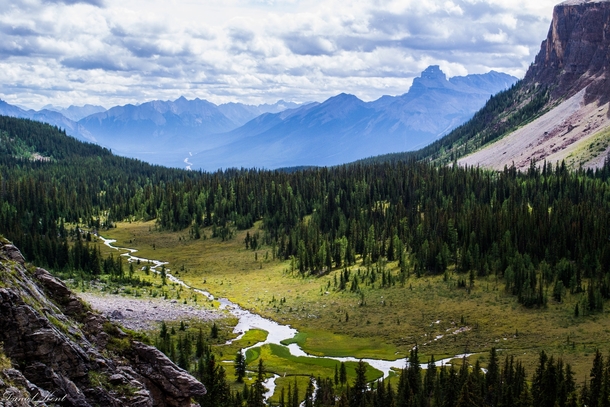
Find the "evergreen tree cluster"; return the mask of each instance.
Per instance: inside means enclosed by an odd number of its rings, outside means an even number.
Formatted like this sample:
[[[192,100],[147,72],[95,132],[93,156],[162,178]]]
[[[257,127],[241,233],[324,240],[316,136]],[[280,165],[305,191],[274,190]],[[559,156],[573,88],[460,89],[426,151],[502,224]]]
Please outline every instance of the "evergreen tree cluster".
[[[198,401],[205,407],[262,407],[267,405],[281,407],[402,407],[600,407],[610,405],[610,358],[605,361],[600,352],[596,352],[590,375],[590,381],[578,389],[571,366],[541,351],[539,361],[530,384],[525,370],[520,362],[508,355],[502,363],[493,347],[490,352],[487,368],[483,370],[478,359],[472,367],[464,357],[461,365],[435,365],[434,357],[428,362],[426,370],[421,368],[416,347],[411,352],[408,364],[400,373],[395,386],[383,379],[373,383],[367,383],[366,375],[367,365],[361,361],[357,364],[355,380],[348,384],[345,377],[339,378],[338,368],[334,378],[310,378],[303,398],[299,397],[299,390],[296,380],[280,391],[277,404],[265,401],[263,383],[265,370],[262,359],[258,361],[254,383],[244,386],[242,391],[231,392],[223,368],[217,366],[209,348],[204,346],[198,357],[193,358],[198,368],[192,372],[201,377],[208,390],[208,395]]]
[[[218,363],[209,341],[214,340],[214,333],[215,325],[211,328],[210,335],[206,337],[200,328],[196,334],[188,330],[183,322],[177,331],[173,328],[169,329],[163,321],[158,338],[155,338],[155,346],[169,357],[177,365],[190,373],[206,386],[207,394],[195,400],[203,407],[266,407],[265,396],[266,390],[263,385],[265,378],[265,371],[262,358],[259,361],[256,376],[252,384],[244,384],[242,391],[232,391],[224,367]],[[236,359],[236,377],[238,383],[243,383],[246,372],[246,362],[244,356],[240,350]]]
[[[505,407],[555,407],[602,406],[610,402],[608,390],[610,381],[606,365],[598,351],[592,370],[590,387],[584,386],[579,392],[576,387],[573,372],[570,365],[540,352],[539,363],[530,385],[527,380],[526,372],[520,362],[509,356],[501,364],[494,347],[490,351],[489,363],[486,370],[481,369],[478,359],[472,367],[464,358],[461,366],[445,365],[437,367],[432,356],[425,370],[421,369],[416,347],[411,352],[407,367],[400,372],[397,385],[393,387],[389,381],[380,380],[370,385],[366,383],[366,363],[360,362],[356,370],[356,377],[351,385],[338,387],[338,382],[330,379],[316,379],[317,390],[309,396],[306,392],[305,405],[320,407]],[[292,407],[297,404],[284,403],[280,397],[279,407]],[[593,398],[599,401],[597,405],[590,402]]]

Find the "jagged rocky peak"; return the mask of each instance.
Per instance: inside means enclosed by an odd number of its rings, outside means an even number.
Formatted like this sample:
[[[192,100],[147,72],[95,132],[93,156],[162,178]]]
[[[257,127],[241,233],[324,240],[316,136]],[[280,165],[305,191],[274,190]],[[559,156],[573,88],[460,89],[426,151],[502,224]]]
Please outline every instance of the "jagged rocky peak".
[[[446,80],[446,76],[444,72],[442,72],[442,71],[438,65],[432,65],[427,68],[421,73],[421,78],[423,79],[440,81],[444,81]]]
[[[442,71],[438,65],[431,65],[422,72],[420,77],[414,78],[411,88],[409,92],[411,93],[418,94],[425,91],[427,89],[445,88],[451,85],[450,84],[446,77],[445,73]]]
[[[179,368],[157,349],[141,342],[89,308],[59,280],[43,269],[27,265],[19,250],[9,242],[0,237],[0,344],[0,394],[10,395],[12,399],[47,401],[35,405],[55,405],[54,400],[62,400],[61,405],[88,406],[98,405],[151,407],[156,406],[190,406],[192,397],[204,395],[206,391],[204,386],[185,371]]]
[[[608,79],[608,69],[610,58],[610,1],[604,0],[585,1],[571,0],[557,5],[554,9],[552,22],[546,40],[542,43],[540,52],[524,78],[528,82],[550,87],[552,98],[570,97],[589,85],[587,96],[587,102],[608,98],[610,87]]]

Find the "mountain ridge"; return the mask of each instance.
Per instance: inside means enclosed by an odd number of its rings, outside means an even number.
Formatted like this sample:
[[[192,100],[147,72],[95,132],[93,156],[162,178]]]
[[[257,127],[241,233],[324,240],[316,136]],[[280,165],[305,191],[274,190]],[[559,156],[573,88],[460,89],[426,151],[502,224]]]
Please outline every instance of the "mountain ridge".
[[[413,149],[427,144],[468,119],[490,97],[489,84],[495,83],[495,91],[506,89],[518,79],[497,72],[473,76],[455,77],[448,80],[438,66],[431,66],[422,72],[422,78],[416,78],[409,92],[398,96],[384,96],[374,101],[364,102],[353,95],[339,94],[321,103],[308,105],[281,113],[258,118],[224,135],[225,145],[201,151],[193,155],[194,168],[200,167],[206,170],[231,167],[260,167],[271,168],[314,165],[337,165],[373,155]],[[482,84],[484,89],[476,88]]]
[[[505,166],[515,165],[519,169],[526,169],[533,162],[563,162],[572,167],[600,168],[610,153],[610,76],[608,72],[610,65],[610,1],[566,1],[554,7],[552,20],[547,37],[541,44],[540,50],[519,86],[522,94],[534,98],[546,93],[546,99],[528,120],[521,121],[519,129],[514,129],[495,138],[493,143],[481,143],[480,137],[474,135],[471,139],[476,148],[458,161],[464,165],[479,165],[500,170]],[[512,114],[507,110],[499,115]],[[455,150],[459,150],[460,146],[456,145]]]
[[[238,103],[215,104],[199,98],[188,100],[183,96],[173,101],[154,100],[137,105],[129,104],[108,109],[88,105],[80,108],[101,110],[74,122],[56,110],[26,111],[14,106],[0,104],[0,113],[11,116],[39,120],[65,129],[68,134],[85,141],[94,142],[119,154],[166,166],[212,170],[233,167],[258,167],[273,168],[318,165],[336,165],[372,155],[408,150],[423,146],[443,135],[469,118],[492,94],[513,84],[517,79],[508,75],[492,71],[488,73],[447,78],[438,65],[425,69],[406,94],[395,96],[385,96],[370,102],[363,101],[353,95],[342,93],[323,101],[299,105],[281,100],[275,103],[255,106]]]

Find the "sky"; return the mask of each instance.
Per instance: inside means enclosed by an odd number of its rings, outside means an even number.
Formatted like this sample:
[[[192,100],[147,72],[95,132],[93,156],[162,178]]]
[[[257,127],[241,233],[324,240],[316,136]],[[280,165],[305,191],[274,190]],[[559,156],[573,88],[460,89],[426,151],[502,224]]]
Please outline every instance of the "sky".
[[[555,1],[541,0],[387,0],[322,1],[292,0],[0,0],[0,99],[12,104],[38,109],[47,104],[58,106],[93,104],[109,107],[152,100],[174,100],[181,96],[205,99],[217,104],[235,102],[252,104],[273,103],[281,99],[294,102],[321,101],[342,92],[353,94],[366,101],[374,100],[383,95],[399,95],[407,92],[413,80],[429,65],[439,65],[448,77],[482,73],[495,70],[522,78],[547,35]]]

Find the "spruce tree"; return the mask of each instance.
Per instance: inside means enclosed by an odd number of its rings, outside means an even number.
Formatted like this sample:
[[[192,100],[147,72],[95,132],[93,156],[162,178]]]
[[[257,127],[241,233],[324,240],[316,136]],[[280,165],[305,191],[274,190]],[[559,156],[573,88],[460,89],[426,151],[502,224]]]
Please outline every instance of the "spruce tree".
[[[470,374],[467,378],[460,392],[456,406],[457,407],[482,407],[484,404],[479,392],[480,392],[480,388],[478,388],[474,375]]]
[[[241,349],[236,352],[236,356],[234,366],[235,370],[236,382],[241,383],[242,383],[244,378],[246,374],[246,360],[242,350]]]
[[[248,407],[265,407],[265,393],[266,391],[263,385],[265,379],[264,374],[265,374],[264,365],[261,357],[259,360],[256,379],[252,387],[250,394],[250,398],[248,403]]]
[[[485,393],[484,397],[487,404],[488,405],[493,407],[497,405],[498,401],[498,394],[501,383],[500,382],[500,378],[499,363],[497,353],[495,347],[492,347],[490,351],[489,364],[488,362],[487,372],[485,376]]]
[[[590,374],[589,396],[588,405],[590,407],[598,407],[600,399],[602,392],[604,369],[604,364],[603,357],[600,351],[596,349],[596,353],[594,357],[593,364]]]
[[[340,367],[339,376],[339,380],[342,386],[346,384],[347,382],[347,376],[346,367],[344,362],[341,362]]]
[[[350,407],[365,407],[366,403],[367,383],[366,376],[367,364],[361,360],[357,363],[356,372],[356,377],[352,388],[350,393],[351,397],[350,402]]]

